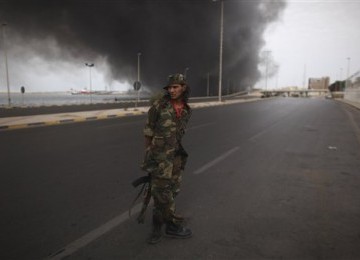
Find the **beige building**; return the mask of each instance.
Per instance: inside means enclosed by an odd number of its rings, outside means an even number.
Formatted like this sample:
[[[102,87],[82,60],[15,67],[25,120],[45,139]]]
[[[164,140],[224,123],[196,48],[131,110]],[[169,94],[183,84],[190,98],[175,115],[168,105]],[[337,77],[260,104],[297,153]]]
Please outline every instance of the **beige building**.
[[[330,80],[330,78],[328,77],[323,77],[321,78],[309,78],[308,90],[309,89],[328,89],[329,84]]]

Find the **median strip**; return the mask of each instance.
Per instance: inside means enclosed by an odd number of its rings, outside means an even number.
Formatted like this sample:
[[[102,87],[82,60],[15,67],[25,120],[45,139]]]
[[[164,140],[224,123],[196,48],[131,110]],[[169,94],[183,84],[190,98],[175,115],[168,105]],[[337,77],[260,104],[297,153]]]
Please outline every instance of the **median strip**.
[[[27,116],[20,117],[0,118],[0,130],[7,130],[16,129],[45,126],[55,125],[69,123],[82,122],[86,121],[107,119],[128,116],[132,116],[143,115],[147,113],[148,107],[141,107],[130,110],[131,109],[115,109],[98,111],[78,112],[47,115],[43,115]],[[213,101],[215,102],[201,103],[195,103],[189,104],[193,109],[223,105],[230,105],[230,104],[247,102],[260,100],[258,99],[253,99],[251,100],[232,100],[221,102]],[[65,119],[55,120],[60,117],[65,117]],[[97,115],[101,112],[102,115],[98,116]],[[95,114],[96,116],[91,116]]]

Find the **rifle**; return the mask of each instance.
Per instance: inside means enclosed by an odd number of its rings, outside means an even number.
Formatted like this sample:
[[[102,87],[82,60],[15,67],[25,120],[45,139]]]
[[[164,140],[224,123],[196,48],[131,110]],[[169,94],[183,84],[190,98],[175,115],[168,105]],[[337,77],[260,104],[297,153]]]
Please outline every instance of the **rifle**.
[[[138,223],[144,223],[145,219],[145,213],[151,198],[151,184],[150,186],[151,176],[149,175],[145,176],[143,176],[138,178],[132,182],[132,186],[136,188],[137,187],[142,184],[143,184],[140,191],[134,200],[129,210],[129,215],[131,218],[131,210],[135,203],[143,192],[143,202],[141,210],[138,217],[137,218]]]
[[[148,174],[147,176],[143,176],[138,178],[132,182],[132,186],[135,188],[139,186],[141,184],[145,183],[149,183],[151,178]]]

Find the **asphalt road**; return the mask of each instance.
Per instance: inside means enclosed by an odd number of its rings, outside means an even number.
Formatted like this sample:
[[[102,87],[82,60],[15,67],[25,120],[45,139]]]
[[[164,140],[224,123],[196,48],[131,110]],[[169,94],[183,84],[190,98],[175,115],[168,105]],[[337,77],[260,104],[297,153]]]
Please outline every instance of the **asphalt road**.
[[[0,259],[44,259],[63,249],[73,252],[65,259],[360,259],[360,111],[332,100],[316,99],[277,98],[262,101],[195,110],[184,141],[184,146],[190,155],[181,193],[177,201],[178,211],[187,217],[188,223],[194,233],[193,238],[186,240],[165,239],[159,244],[152,246],[146,244],[146,238],[150,230],[150,209],[145,225],[140,225],[124,217],[136,192],[130,185],[131,181],[142,174],[139,169],[143,153],[142,129],[145,121],[144,116],[96,121],[47,127],[0,132],[1,156],[0,206]],[[107,225],[111,220],[118,220],[117,224]]]

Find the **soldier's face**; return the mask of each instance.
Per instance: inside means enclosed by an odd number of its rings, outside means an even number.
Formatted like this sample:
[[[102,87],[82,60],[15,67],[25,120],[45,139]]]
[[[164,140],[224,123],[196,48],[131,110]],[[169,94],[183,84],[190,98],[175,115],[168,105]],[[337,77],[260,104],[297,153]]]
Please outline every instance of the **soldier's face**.
[[[179,100],[182,96],[186,89],[186,85],[174,84],[169,86],[168,86],[167,90],[171,97],[171,99],[175,100]]]

